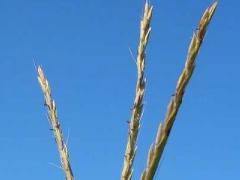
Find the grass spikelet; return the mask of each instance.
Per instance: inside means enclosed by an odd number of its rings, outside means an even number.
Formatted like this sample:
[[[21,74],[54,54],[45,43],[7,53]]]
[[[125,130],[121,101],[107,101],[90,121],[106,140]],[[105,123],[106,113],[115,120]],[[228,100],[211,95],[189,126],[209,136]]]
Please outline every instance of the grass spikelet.
[[[147,165],[141,176],[141,180],[152,180],[155,174],[157,168],[165,146],[175,120],[176,116],[181,104],[185,89],[191,77],[194,70],[196,57],[198,53],[206,32],[207,27],[215,11],[218,2],[214,2],[211,6],[206,9],[201,18],[197,29],[194,33],[191,41],[189,47],[186,61],[185,66],[178,80],[176,87],[175,94],[171,97],[163,123],[159,125],[155,141],[155,143],[151,145],[148,156]]]
[[[121,176],[121,180],[130,180],[132,176],[132,167],[134,158],[136,151],[136,142],[138,134],[140,118],[141,118],[143,106],[143,99],[145,87],[144,71],[145,65],[145,50],[148,40],[151,29],[150,26],[150,22],[152,14],[152,5],[151,7],[147,1],[145,2],[143,17],[140,24],[140,32],[139,43],[137,53],[137,58],[136,62],[137,66],[137,79],[135,97],[133,105],[131,117],[129,123],[128,136],[126,148],[124,158],[123,166]]]
[[[37,78],[43,93],[45,102],[45,105],[47,109],[48,116],[51,126],[52,129],[51,129],[53,133],[59,154],[61,162],[61,165],[65,175],[65,179],[68,180],[72,180],[74,179],[73,174],[70,163],[69,158],[69,157],[66,145],[64,142],[62,133],[59,122],[57,117],[56,106],[55,102],[54,101],[51,96],[51,92],[50,87],[47,80],[44,75],[44,73],[41,67],[39,65],[37,68]]]

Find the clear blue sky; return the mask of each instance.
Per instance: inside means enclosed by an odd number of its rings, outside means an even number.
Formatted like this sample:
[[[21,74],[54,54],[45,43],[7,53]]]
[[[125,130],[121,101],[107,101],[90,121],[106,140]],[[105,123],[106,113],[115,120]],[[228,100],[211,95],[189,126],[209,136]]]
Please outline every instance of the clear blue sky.
[[[117,1],[107,0],[103,1],[97,0],[80,1],[74,0],[43,0],[39,1],[25,0],[0,0],[0,75],[1,79],[0,96],[0,115],[1,119],[0,136],[0,179],[11,180],[19,179],[24,180],[59,180],[63,179],[62,171],[54,166],[60,165],[55,143],[51,133],[43,104],[43,97],[36,79],[33,58],[42,65],[52,88],[54,98],[57,104],[58,114],[68,145],[72,166],[76,179],[89,180],[108,180],[119,179],[125,146],[128,126],[126,122],[129,118],[134,94],[136,74],[136,68],[128,49],[131,48],[135,55],[139,32],[139,22],[141,17],[144,0],[126,0]],[[240,179],[239,168],[240,164],[239,117],[240,86],[239,82],[240,72],[239,37],[240,27],[239,23],[240,15],[239,10],[240,2],[236,0],[220,0],[219,6],[207,33],[205,40],[198,57],[196,70],[186,92],[182,106],[155,179],[177,180],[213,180]],[[160,0],[151,0],[154,7],[152,22],[152,32],[147,50],[146,69],[147,82],[144,112],[138,142],[138,148],[134,166],[134,180],[139,178],[140,173],[145,166],[147,151],[154,138],[158,124],[163,119],[169,99],[174,90],[177,78],[184,64],[187,49],[190,38],[204,9],[213,1],[209,0]]]

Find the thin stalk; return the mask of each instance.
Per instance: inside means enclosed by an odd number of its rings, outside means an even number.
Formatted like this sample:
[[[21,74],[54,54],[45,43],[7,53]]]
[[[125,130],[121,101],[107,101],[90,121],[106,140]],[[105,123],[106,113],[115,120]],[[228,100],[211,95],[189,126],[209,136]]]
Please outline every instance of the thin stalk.
[[[69,158],[69,157],[66,145],[64,142],[62,132],[61,130],[59,120],[58,122],[56,107],[54,100],[52,99],[50,87],[47,80],[44,75],[44,73],[41,67],[39,66],[38,65],[37,71],[37,75],[38,81],[42,90],[44,96],[45,104],[48,113],[48,117],[51,125],[51,129],[53,133],[59,154],[61,162],[61,165],[65,175],[65,179],[68,180],[72,180],[74,179],[73,174],[70,163]]]
[[[143,99],[145,87],[144,71],[145,65],[145,51],[149,36],[151,28],[150,27],[150,23],[152,12],[152,5],[151,7],[147,1],[146,1],[144,9],[143,17],[141,21],[140,28],[140,32],[139,43],[138,47],[136,65],[137,63],[137,79],[135,97],[133,105],[131,117],[129,123],[128,136],[126,148],[124,158],[123,166],[121,174],[121,180],[130,180],[132,176],[132,167],[136,150],[136,142],[138,134],[139,129],[139,125],[142,113],[143,105]]]
[[[165,117],[164,121],[159,126],[154,144],[152,144],[149,150],[147,163],[145,168],[141,176],[141,180],[152,180],[158,167],[159,162],[161,158],[165,146],[170,134],[173,125],[178,111],[182,102],[184,92],[194,70],[196,57],[198,53],[206,32],[207,27],[215,11],[218,2],[214,2],[211,6],[207,8],[201,18],[197,29],[194,33],[192,39],[190,43],[186,60],[185,66],[179,78],[177,83],[175,92],[173,96],[171,97]]]

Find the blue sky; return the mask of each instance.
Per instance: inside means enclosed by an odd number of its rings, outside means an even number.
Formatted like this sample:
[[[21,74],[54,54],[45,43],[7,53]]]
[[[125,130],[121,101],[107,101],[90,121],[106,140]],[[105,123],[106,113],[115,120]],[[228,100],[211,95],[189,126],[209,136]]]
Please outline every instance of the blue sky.
[[[127,0],[115,1],[107,0],[103,1],[97,0],[80,1],[74,0],[50,0],[35,1],[25,0],[0,0],[0,72],[1,82],[0,95],[1,99],[0,108],[1,125],[0,132],[0,179],[13,180],[17,179],[52,180],[63,179],[62,171],[56,167],[60,165],[55,143],[51,133],[43,104],[43,98],[36,77],[33,60],[42,65],[52,88],[54,98],[57,104],[58,114],[68,146],[75,179],[94,180],[118,179],[120,175],[128,127],[126,122],[129,118],[134,94],[136,74],[135,64],[129,52],[130,47],[135,55],[139,32],[139,22],[141,17],[144,0]],[[240,151],[239,132],[240,120],[239,103],[240,99],[239,70],[239,33],[240,29],[238,8],[240,4],[237,0],[227,1],[221,0],[198,57],[195,72],[187,89],[184,100],[155,179],[182,180],[239,179]],[[147,82],[144,112],[138,142],[138,148],[134,166],[133,180],[138,178],[145,165],[148,148],[154,139],[158,124],[163,119],[170,96],[174,90],[177,79],[184,64],[187,48],[192,34],[203,11],[213,1],[209,0],[170,0],[151,0],[154,7],[152,22],[152,32],[147,50],[146,67]]]

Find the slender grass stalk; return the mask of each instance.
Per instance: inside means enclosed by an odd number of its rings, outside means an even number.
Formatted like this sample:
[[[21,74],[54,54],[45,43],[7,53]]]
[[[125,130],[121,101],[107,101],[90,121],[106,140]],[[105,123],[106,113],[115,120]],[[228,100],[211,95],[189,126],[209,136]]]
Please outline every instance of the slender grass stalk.
[[[165,146],[169,136],[176,117],[178,111],[182,102],[183,97],[185,89],[191,77],[194,70],[196,57],[198,53],[206,32],[207,27],[215,11],[218,2],[214,2],[211,6],[207,8],[201,18],[197,29],[194,33],[191,41],[189,47],[186,61],[185,66],[178,80],[176,87],[175,94],[171,97],[165,117],[164,121],[159,126],[154,144],[152,144],[149,150],[147,163],[146,167],[141,176],[141,180],[152,180],[154,176],[160,160]]]
[[[136,150],[136,142],[138,134],[139,129],[139,125],[142,113],[143,105],[143,99],[145,87],[144,71],[145,65],[145,51],[149,36],[151,28],[150,27],[150,23],[152,12],[152,5],[151,7],[147,1],[146,1],[144,9],[144,12],[143,17],[141,21],[140,28],[140,36],[137,54],[137,58],[136,62],[137,66],[137,79],[135,97],[133,105],[131,117],[129,123],[128,136],[126,148],[124,157],[123,168],[121,174],[121,180],[130,180],[132,176],[132,167]]]
[[[65,179],[68,180],[72,180],[74,179],[73,174],[70,163],[67,149],[66,145],[64,142],[62,133],[59,122],[57,117],[56,106],[54,101],[51,96],[51,92],[50,87],[47,80],[44,75],[44,73],[41,67],[39,65],[37,69],[38,80],[44,96],[45,103],[46,109],[47,107],[48,116],[51,126],[52,130],[60,157],[62,169],[63,169],[65,175]]]

